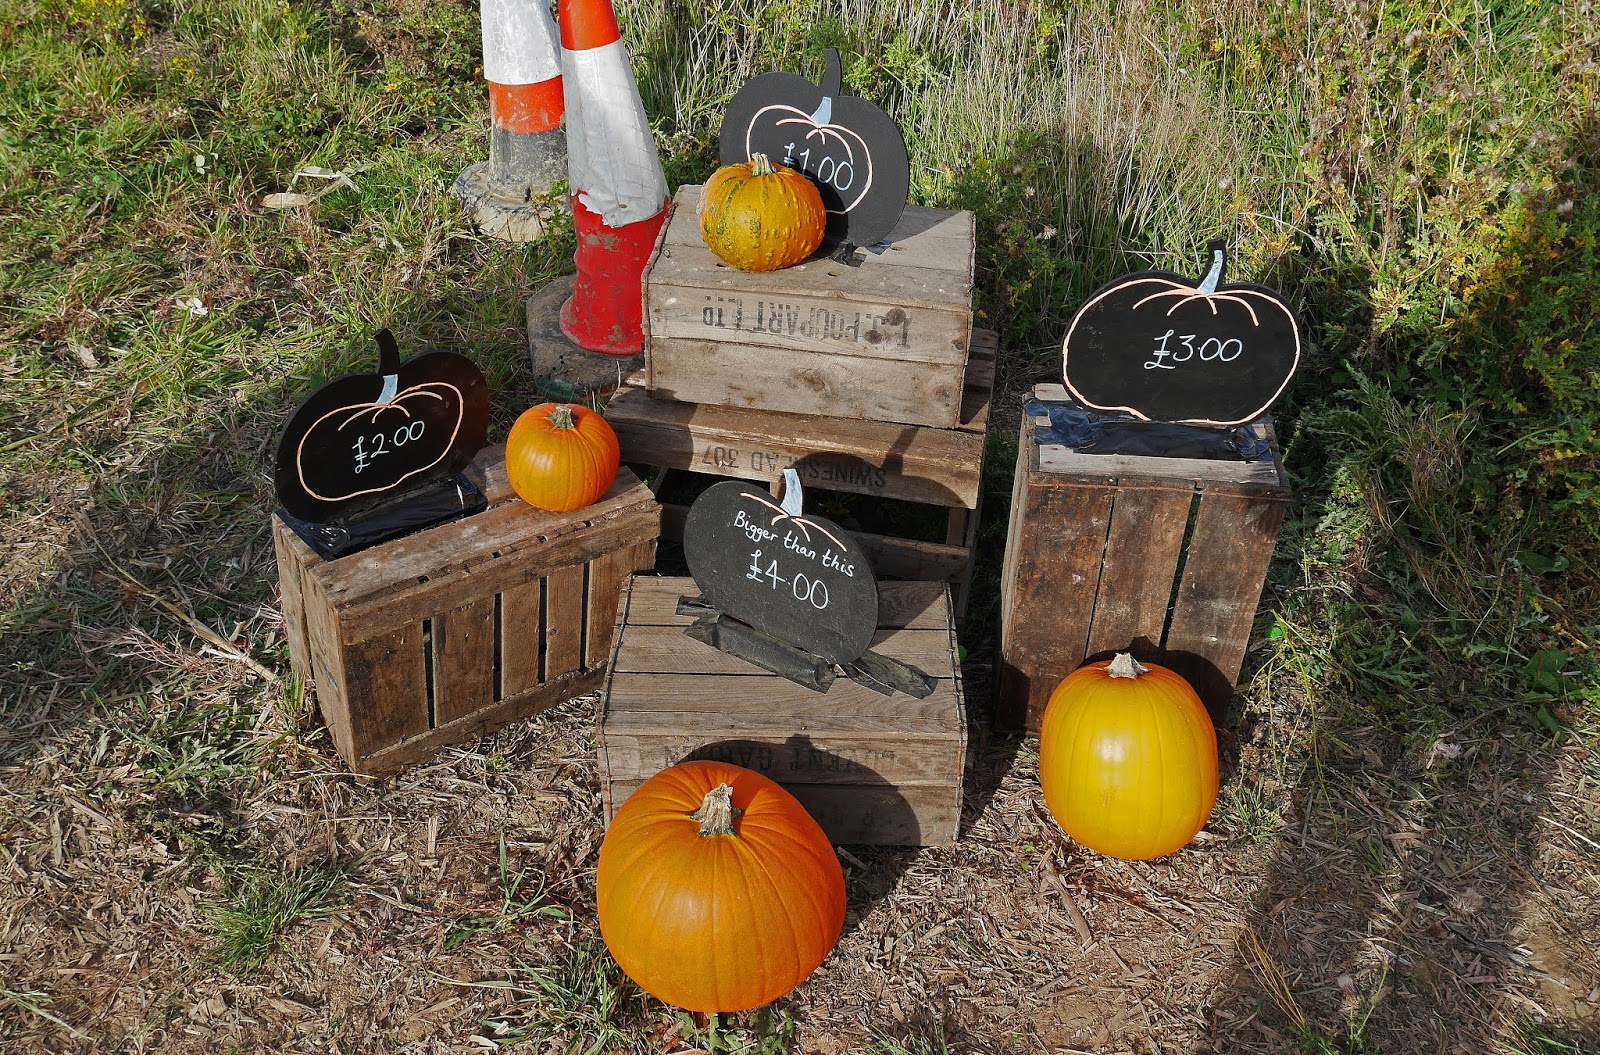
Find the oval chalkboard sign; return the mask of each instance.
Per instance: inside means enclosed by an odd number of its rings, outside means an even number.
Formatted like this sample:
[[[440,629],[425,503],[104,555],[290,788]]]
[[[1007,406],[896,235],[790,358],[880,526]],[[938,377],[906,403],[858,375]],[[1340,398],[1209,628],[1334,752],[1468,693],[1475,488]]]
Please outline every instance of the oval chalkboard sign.
[[[1093,409],[1128,412],[1142,419],[1227,427],[1259,420],[1286,390],[1300,361],[1301,343],[1295,315],[1276,292],[1254,284],[1222,284],[1227,249],[1221,241],[1210,244],[1211,267],[1200,282],[1165,272],[1143,272],[1122,276],[1098,290],[1076,313],[1063,343],[1064,385],[1080,403]]]
[[[487,439],[488,389],[482,372],[467,357],[443,350],[427,353],[401,364],[396,340],[386,328],[375,335],[381,350],[378,372],[346,375],[319,387],[291,416],[278,445],[274,480],[279,501],[290,514],[317,524],[462,470]]]
[[[692,505],[684,529],[684,552],[691,574],[708,604],[780,641],[801,648],[831,663],[851,663],[869,650],[878,625],[878,596],[875,578],[866,558],[848,532],[826,519],[799,515],[797,476],[793,478],[782,506],[755,485],[741,481],[723,481],[706,490]]]
[[[731,100],[720,129],[720,162],[724,165],[748,162],[756,152],[803,172],[819,189],[828,217],[825,245],[846,241],[859,247],[875,244],[893,231],[905,209],[909,188],[909,159],[902,132],[893,119],[878,106],[861,98],[840,95],[840,62],[837,50],[825,52],[826,68],[821,86],[793,73],[766,73],[747,82]]]

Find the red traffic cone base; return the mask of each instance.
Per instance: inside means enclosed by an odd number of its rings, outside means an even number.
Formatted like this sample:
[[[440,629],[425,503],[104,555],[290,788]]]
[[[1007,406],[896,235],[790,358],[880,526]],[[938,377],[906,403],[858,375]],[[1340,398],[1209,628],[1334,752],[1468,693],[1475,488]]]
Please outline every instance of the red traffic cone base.
[[[642,316],[642,283],[644,270],[667,216],[666,201],[653,217],[619,227],[607,226],[601,216],[584,205],[576,193],[570,199],[578,245],[575,257],[577,272],[572,296],[560,309],[560,329],[574,344],[590,352],[623,357],[640,353],[643,347]]]

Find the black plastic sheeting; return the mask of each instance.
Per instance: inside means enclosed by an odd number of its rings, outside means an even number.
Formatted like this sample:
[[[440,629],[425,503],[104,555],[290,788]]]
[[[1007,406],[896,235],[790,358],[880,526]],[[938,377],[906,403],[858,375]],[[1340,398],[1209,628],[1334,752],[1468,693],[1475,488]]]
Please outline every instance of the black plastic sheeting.
[[[1035,442],[1042,444],[1060,444],[1080,454],[1115,454],[1251,462],[1271,459],[1269,443],[1254,434],[1252,425],[1221,428],[1139,420],[1126,415],[1099,413],[1069,402],[1047,402],[1031,398],[1024,403],[1024,413],[1036,420],[1048,417],[1049,426],[1036,425]]]
[[[291,529],[326,561],[353,553],[365,548],[480,511],[488,506],[486,498],[480,489],[462,473],[395,497],[355,517],[339,518],[320,524],[301,520],[280,507],[278,514]]]

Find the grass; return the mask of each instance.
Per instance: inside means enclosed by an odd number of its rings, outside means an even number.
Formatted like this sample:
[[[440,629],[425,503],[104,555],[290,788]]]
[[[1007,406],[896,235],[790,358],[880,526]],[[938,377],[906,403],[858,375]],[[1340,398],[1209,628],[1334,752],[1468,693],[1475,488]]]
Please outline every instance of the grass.
[[[581,707],[376,785],[340,771],[305,688],[289,681],[266,520],[274,430],[315,382],[370,363],[372,328],[390,324],[407,350],[464,349],[490,376],[496,439],[530,398],[520,306],[529,290],[571,267],[570,229],[532,245],[496,244],[467,227],[447,187],[486,147],[476,5],[394,0],[20,0],[0,11],[0,689],[0,1039],[173,1048],[188,1027],[242,1047],[316,1033],[348,1051],[464,1037],[530,1050],[580,1037],[607,1050],[1064,1050],[1588,1051],[1596,966],[1593,791],[1600,729],[1600,333],[1600,167],[1600,28],[1585,7],[1495,0],[1019,5],[850,0],[618,5],[671,184],[710,173],[720,108],[744,78],[774,68],[816,73],[823,48],[841,50],[847,90],[884,102],[907,132],[916,202],[978,216],[978,320],[1003,336],[969,649],[969,702],[992,665],[1017,394],[1058,371],[1061,334],[1083,296],[1117,274],[1146,266],[1193,274],[1208,239],[1230,238],[1236,275],[1280,287],[1302,314],[1309,354],[1277,422],[1296,496],[1270,574],[1240,712],[1224,731],[1232,762],[1209,843],[1148,868],[1080,857],[1040,829],[1027,756],[1002,739],[977,762],[995,785],[957,850],[865,858],[852,872],[852,923],[833,961],[772,1018],[686,1023],[618,977],[597,942],[592,914],[594,749]],[[179,984],[261,1023],[249,1039],[170,998]],[[270,209],[261,200],[287,189],[325,191],[305,208]],[[1096,940],[1057,927],[1066,897]],[[1341,975],[1361,994],[1396,994],[1347,1007]],[[327,948],[296,942],[314,924]]]

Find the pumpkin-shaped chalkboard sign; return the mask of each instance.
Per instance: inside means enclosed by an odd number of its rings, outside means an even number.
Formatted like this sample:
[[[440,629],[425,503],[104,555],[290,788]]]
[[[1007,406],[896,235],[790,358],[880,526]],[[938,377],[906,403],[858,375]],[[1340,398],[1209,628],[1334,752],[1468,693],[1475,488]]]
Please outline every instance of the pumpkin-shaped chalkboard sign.
[[[753,483],[726,480],[708,489],[692,505],[684,529],[684,550],[689,569],[707,604],[783,643],[802,649],[830,663],[847,664],[859,659],[870,647],[878,624],[878,596],[875,578],[866,557],[851,534],[826,519],[802,515],[799,476],[787,469],[784,500],[781,505]]]
[[[1260,285],[1221,283],[1227,255],[1224,241],[1210,244],[1211,264],[1200,282],[1167,272],[1142,272],[1122,276],[1098,290],[1078,311],[1063,342],[1064,383],[1075,399],[1089,408],[1130,413],[1141,419],[1227,427],[1259,420],[1286,390],[1301,358],[1301,340],[1293,312],[1277,293]]]
[[[488,416],[487,386],[482,372],[466,356],[444,351],[429,352],[401,364],[395,337],[385,328],[376,335],[381,353],[377,372],[346,375],[323,385],[304,401],[289,420],[278,445],[275,472],[276,495],[284,508],[297,518],[316,523],[347,515],[463,469],[485,442]]]
[[[796,74],[782,72],[766,73],[747,82],[730,101],[720,132],[721,165],[748,163],[756,152],[801,171],[818,186],[828,217],[824,245],[847,242],[860,247],[875,244],[893,231],[905,209],[910,186],[908,154],[900,127],[880,107],[860,98],[840,95],[840,62],[838,52],[831,49],[825,53],[825,72],[820,86]]]

